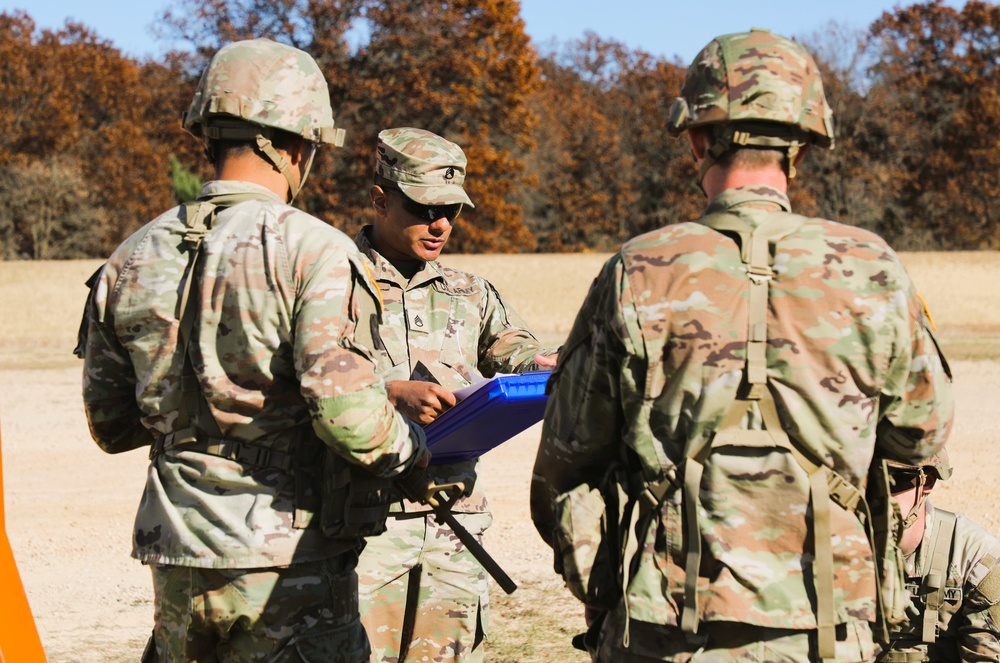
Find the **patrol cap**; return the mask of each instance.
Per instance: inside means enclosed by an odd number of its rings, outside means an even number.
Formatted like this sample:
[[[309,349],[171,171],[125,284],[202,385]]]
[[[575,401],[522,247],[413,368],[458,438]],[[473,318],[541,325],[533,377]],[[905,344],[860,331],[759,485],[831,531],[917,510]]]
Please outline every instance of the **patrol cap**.
[[[904,462],[890,459],[886,459],[886,464],[890,471],[896,469],[913,471],[922,469],[926,470],[929,469],[935,471],[939,480],[946,480],[951,476],[952,470],[947,452],[943,447],[939,451],[929,458],[922,461],[912,462]]]
[[[407,197],[421,205],[448,205],[461,203],[471,207],[475,206],[463,188],[466,172],[467,159],[462,149],[457,145],[429,131],[406,127],[383,130],[378,136],[375,170],[376,174],[396,184]]]

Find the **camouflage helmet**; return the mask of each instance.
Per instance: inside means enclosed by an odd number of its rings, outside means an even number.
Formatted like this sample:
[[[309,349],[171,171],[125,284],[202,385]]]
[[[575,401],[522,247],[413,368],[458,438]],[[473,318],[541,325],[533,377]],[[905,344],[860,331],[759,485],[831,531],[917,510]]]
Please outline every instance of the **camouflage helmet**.
[[[183,117],[183,128],[206,141],[206,152],[213,158],[211,140],[228,140],[255,141],[260,151],[285,178],[289,186],[287,202],[292,202],[304,183],[312,166],[314,151],[310,153],[297,182],[288,160],[278,152],[271,141],[273,130],[281,130],[299,136],[312,143],[343,145],[344,130],[335,128],[326,80],[313,58],[299,49],[266,39],[255,39],[229,43],[215,54],[203,73],[190,107]]]
[[[411,200],[423,205],[443,205],[462,204],[475,207],[463,187],[466,175],[467,158],[460,146],[436,134],[425,130],[408,127],[399,127],[384,130],[378,134],[375,165],[375,174],[390,181]]]
[[[819,71],[813,58],[801,45],[766,30],[756,28],[748,32],[718,36],[702,49],[688,69],[681,93],[671,107],[667,129],[675,137],[691,127],[713,126],[714,143],[709,166],[731,147],[747,145],[788,150],[790,168],[789,177],[795,176],[791,166],[800,148],[809,143],[832,149],[834,140],[832,112],[826,100]]]
[[[916,470],[933,471],[939,480],[946,480],[952,475],[952,469],[948,455],[945,448],[941,448],[938,452],[925,460],[912,462],[904,462],[891,459],[886,459],[886,464],[889,470],[897,469],[914,471]]]
[[[246,130],[240,135],[237,127],[246,123],[292,133],[312,142],[343,145],[343,129],[335,129],[327,82],[311,55],[299,49],[266,39],[254,39],[231,43],[220,49],[211,60],[203,73],[190,107],[183,117],[183,127],[199,138],[245,138]]]

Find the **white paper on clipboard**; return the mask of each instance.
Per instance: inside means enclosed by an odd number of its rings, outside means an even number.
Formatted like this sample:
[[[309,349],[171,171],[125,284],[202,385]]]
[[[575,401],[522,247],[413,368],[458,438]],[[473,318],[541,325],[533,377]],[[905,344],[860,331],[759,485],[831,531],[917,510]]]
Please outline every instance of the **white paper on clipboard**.
[[[478,381],[455,391],[453,393],[456,397],[456,401],[460,402],[473,394],[487,385],[492,381],[502,376],[513,375],[515,374],[498,373],[492,378],[487,378],[480,376]]]

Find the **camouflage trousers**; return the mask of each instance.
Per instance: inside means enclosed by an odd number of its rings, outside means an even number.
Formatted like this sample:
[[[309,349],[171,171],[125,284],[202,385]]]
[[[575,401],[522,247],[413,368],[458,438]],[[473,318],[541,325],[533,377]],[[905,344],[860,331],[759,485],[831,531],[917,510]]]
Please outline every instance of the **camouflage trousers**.
[[[158,662],[237,663],[367,663],[370,650],[357,610],[356,554],[351,552],[325,560],[264,569],[213,569],[152,565],[155,598],[154,639]]]
[[[629,620],[629,646],[625,649],[623,642],[625,623],[624,612],[620,606],[606,617],[597,637],[596,647],[590,652],[595,663],[650,663],[667,661],[673,663],[812,663],[818,660],[816,631],[775,629],[731,622],[700,622],[697,636],[689,636],[676,627],[651,624],[634,620]],[[837,663],[858,663],[874,661],[878,651],[868,622],[852,622],[836,626],[836,659]]]
[[[438,524],[432,513],[390,514],[385,533],[369,539],[359,561],[358,570],[361,619],[371,642],[373,662],[449,662],[476,663],[483,660],[488,622],[488,575],[446,524]],[[456,513],[456,517],[478,540],[493,521],[490,513]]]

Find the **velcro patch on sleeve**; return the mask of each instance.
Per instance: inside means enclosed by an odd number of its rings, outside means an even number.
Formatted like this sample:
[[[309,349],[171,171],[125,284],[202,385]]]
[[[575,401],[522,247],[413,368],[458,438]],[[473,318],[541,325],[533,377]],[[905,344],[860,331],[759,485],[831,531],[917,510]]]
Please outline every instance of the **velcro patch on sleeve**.
[[[977,590],[993,607],[990,614],[1000,600],[1000,566],[995,566],[978,585]]]

